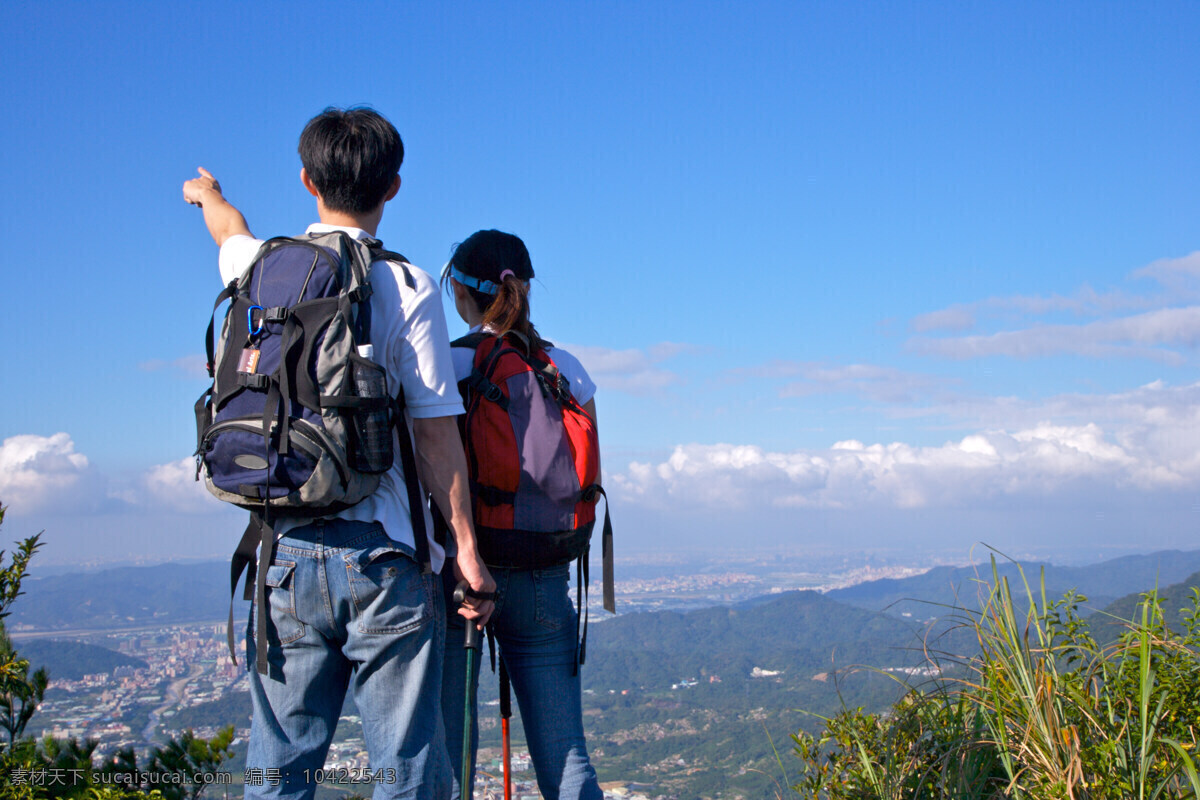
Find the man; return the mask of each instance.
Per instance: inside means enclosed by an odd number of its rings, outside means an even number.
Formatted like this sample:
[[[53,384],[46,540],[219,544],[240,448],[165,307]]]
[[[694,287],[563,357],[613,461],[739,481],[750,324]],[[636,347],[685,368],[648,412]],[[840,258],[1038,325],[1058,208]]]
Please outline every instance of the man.
[[[250,670],[254,714],[247,760],[247,798],[311,798],[349,685],[361,714],[376,798],[441,798],[449,796],[450,772],[439,707],[445,613],[437,577],[424,574],[415,559],[415,543],[402,468],[397,459],[372,496],[328,519],[281,518],[274,522],[278,540],[271,563],[258,566],[267,573],[269,675]],[[426,272],[410,267],[416,288],[407,287],[401,267],[380,261],[372,266],[371,324],[374,359],[386,367],[392,396],[403,387],[412,427],[419,477],[447,520],[457,548],[456,576],[486,598],[496,586],[478,554],[471,520],[464,454],[455,419],[463,410],[454,378],[444,316],[436,283]],[[373,109],[330,109],[309,121],[300,137],[301,183],[316,198],[319,223],[309,227],[310,234],[342,230],[356,240],[375,236],[385,205],[399,191],[403,145],[395,128]],[[242,214],[224,198],[217,180],[201,167],[200,176],[183,183],[184,200],[202,208],[207,228],[220,248],[220,272],[225,284],[237,278],[252,262],[261,242],[253,237]],[[459,613],[481,628],[492,612],[492,600],[468,597]],[[443,547],[429,540],[433,571],[441,571]],[[255,636],[247,635],[247,662],[255,664]]]

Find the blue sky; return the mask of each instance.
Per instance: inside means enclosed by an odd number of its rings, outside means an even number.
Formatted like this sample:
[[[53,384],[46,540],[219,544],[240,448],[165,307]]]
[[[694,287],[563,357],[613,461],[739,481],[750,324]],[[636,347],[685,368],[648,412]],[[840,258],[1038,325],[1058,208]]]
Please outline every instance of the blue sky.
[[[510,230],[527,240],[537,272],[533,316],[543,334],[575,350],[596,378],[606,473],[624,552],[737,548],[859,552],[876,547],[962,554],[980,540],[1020,553],[1077,552],[1097,558],[1122,549],[1194,548],[1200,481],[1200,388],[1195,371],[1200,330],[1200,54],[1200,7],[1189,3],[633,3],[349,4],[333,15],[326,3],[158,4],[45,2],[6,5],[0,206],[8,303],[0,323],[0,500],[9,506],[7,539],[46,529],[45,561],[227,554],[240,517],[199,493],[188,472],[205,316],[219,287],[215,248],[179,187],[200,165],[212,170],[259,236],[301,231],[316,211],[298,181],[297,133],[325,105],[371,104],[397,124],[407,146],[400,193],[385,213],[379,236],[430,272],[439,269],[453,244],[483,226]]]

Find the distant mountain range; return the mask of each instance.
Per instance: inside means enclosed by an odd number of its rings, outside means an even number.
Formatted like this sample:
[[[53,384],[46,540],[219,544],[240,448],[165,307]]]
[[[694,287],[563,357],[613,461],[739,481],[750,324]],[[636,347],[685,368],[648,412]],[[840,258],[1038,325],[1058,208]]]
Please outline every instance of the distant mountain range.
[[[1183,551],[1171,550],[1144,555],[1128,556],[1082,567],[1066,567],[1035,563],[1017,565],[1001,558],[997,558],[997,572],[1003,578],[1008,578],[1017,594],[1022,571],[1035,595],[1040,593],[1043,568],[1047,596],[1056,599],[1072,588],[1088,597],[1085,613],[1101,609],[1124,596],[1185,581],[1200,569],[1200,551]],[[826,597],[862,608],[920,619],[944,616],[954,607],[978,608],[980,580],[991,582],[993,578],[990,563],[967,567],[937,567],[921,575],[902,579],[882,579],[828,592]]]
[[[123,568],[26,579],[24,596],[12,606],[12,614],[6,621],[10,631],[18,631],[27,626],[42,630],[127,628],[158,624],[172,624],[225,619],[229,608],[229,567],[227,561]],[[1181,582],[1200,569],[1200,550],[1194,551],[1168,551],[1120,558],[1082,567],[1029,564],[1022,565],[1031,586],[1038,591],[1041,570],[1044,566],[1047,594],[1056,598],[1072,587],[1088,596],[1090,610],[1102,608],[1125,595]],[[922,620],[944,615],[950,607],[977,603],[978,579],[991,580],[991,567],[987,563],[971,567],[938,567],[916,577],[877,580],[825,593],[827,599],[896,617]],[[1019,579],[1017,566],[999,559],[999,574],[1012,580]],[[245,610],[239,595],[235,619],[244,619]],[[722,626],[717,610],[711,624]],[[604,625],[619,623],[623,616]],[[770,596],[756,602],[769,602]]]
[[[155,624],[173,624],[224,619],[229,609],[229,563],[208,562],[197,564],[166,564],[143,567],[123,567],[95,572],[77,573],[26,579],[23,584],[24,596],[12,606],[12,614],[6,621],[10,631],[19,632],[23,626],[32,626],[40,630],[124,628]]]

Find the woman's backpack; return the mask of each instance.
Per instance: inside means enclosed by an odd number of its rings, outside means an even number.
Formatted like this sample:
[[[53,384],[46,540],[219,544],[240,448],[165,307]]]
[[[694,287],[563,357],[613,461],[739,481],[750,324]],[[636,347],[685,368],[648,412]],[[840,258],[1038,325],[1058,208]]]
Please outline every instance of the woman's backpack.
[[[543,350],[531,349],[513,333],[501,337],[479,331],[450,343],[454,346],[474,349],[473,370],[459,385],[467,409],[462,424],[476,533],[480,554],[488,567],[539,569],[579,560],[580,581],[586,586],[590,539],[596,516],[595,504],[604,492],[598,483],[599,447],[595,422],[576,400],[551,357]],[[612,576],[612,531],[606,506],[602,538],[604,608],[615,610]]]

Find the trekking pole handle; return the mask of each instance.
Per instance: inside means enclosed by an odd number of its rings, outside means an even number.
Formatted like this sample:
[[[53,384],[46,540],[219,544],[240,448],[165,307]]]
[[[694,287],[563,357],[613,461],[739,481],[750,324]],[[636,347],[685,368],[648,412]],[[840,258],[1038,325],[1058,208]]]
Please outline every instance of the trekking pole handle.
[[[465,620],[464,649],[481,650],[481,632],[473,620]],[[479,598],[479,593],[473,592],[465,581],[461,581],[456,587],[451,598],[456,606],[461,606],[468,595]]]

